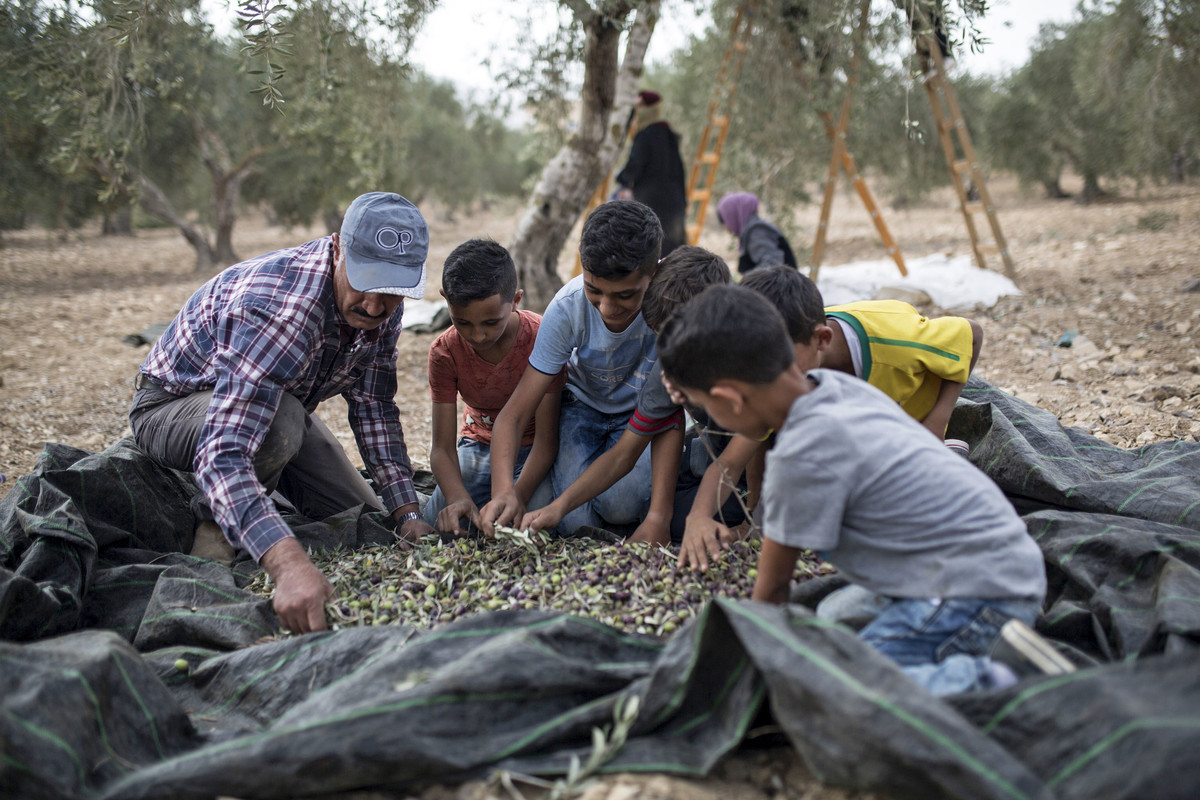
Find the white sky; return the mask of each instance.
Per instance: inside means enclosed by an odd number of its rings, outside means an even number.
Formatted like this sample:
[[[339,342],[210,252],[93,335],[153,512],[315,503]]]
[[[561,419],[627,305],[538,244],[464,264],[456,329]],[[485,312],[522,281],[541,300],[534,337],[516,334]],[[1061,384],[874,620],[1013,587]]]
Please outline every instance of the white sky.
[[[526,34],[519,21],[532,4],[526,0],[440,0],[437,8],[426,21],[409,59],[431,75],[453,81],[466,93],[488,92],[495,83],[483,61],[490,56],[502,58],[511,44]],[[1001,74],[1023,65],[1041,22],[1063,22],[1071,19],[1078,0],[993,0],[988,14],[978,27],[991,42],[982,54],[958,53],[958,67],[975,73]],[[707,23],[707,16],[697,18],[690,6],[666,0],[663,15],[656,28],[648,53],[648,62],[664,63],[672,51],[685,43],[688,35],[702,31]],[[541,0],[541,5],[550,9],[554,3]]]

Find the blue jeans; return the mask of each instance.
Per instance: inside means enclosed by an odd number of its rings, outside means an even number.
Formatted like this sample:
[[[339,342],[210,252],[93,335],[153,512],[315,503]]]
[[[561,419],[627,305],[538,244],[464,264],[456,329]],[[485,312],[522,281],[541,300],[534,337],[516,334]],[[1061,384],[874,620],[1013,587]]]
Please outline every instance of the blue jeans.
[[[859,636],[873,647],[900,665],[908,675],[937,697],[973,690],[994,688],[992,664],[989,654],[998,637],[1001,626],[1011,618],[1016,618],[1032,626],[1040,611],[1041,601],[1016,599],[890,599],[877,616],[860,631]]]
[[[482,508],[491,498],[491,479],[490,446],[463,436],[457,442],[457,456],[463,483],[472,500],[478,508]],[[423,518],[430,525],[436,527],[438,515],[447,505],[444,493],[438,486],[423,510]],[[552,498],[548,476],[535,491],[527,505],[529,511],[548,504]],[[525,462],[531,450],[531,446],[521,446],[518,452],[513,477],[514,481],[520,476]]]
[[[625,429],[632,413],[606,414],[598,411],[577,399],[568,391],[564,391],[560,417],[559,452],[550,473],[554,497],[561,495],[584,471],[597,458],[615,444]],[[605,528],[606,524],[626,525],[643,521],[649,509],[651,490],[650,446],[640,456],[633,469],[604,492],[565,515],[557,529],[560,534],[569,535],[583,525]]]
[[[677,545],[682,542],[686,528],[686,519],[691,510],[706,470],[713,462],[703,440],[698,436],[687,440],[682,454],[681,465],[676,486],[670,532],[672,543]],[[730,528],[745,521],[745,513],[737,493],[746,491],[747,486],[744,474],[736,483],[736,491],[732,492],[714,518]]]

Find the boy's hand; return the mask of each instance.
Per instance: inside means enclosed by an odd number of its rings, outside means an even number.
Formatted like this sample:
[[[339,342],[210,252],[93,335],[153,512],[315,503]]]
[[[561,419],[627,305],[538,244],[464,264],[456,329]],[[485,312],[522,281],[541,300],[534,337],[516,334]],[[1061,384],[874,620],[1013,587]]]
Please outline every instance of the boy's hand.
[[[481,527],[480,511],[470,498],[465,498],[449,504],[439,512],[437,519],[437,526],[440,531],[451,532],[457,535],[464,535],[468,533],[468,529],[460,524],[464,516],[472,526]]]
[[[553,530],[561,521],[564,514],[555,501],[546,506],[524,514],[518,527],[522,530]]]
[[[782,604],[788,602],[790,581],[800,552],[798,548],[782,545],[764,537],[758,563],[758,574],[752,594],[752,600],[776,604]]]
[[[664,374],[662,377],[662,383],[672,402],[684,407],[687,403],[687,399]]]
[[[686,521],[685,531],[677,564],[680,569],[690,566],[693,571],[707,572],[710,558],[714,560],[720,556],[721,551],[729,549],[729,542],[737,538],[728,527],[710,518],[698,518],[689,516]]]
[[[512,526],[524,515],[524,505],[514,490],[502,494],[494,495],[492,499],[480,512],[480,519],[479,526],[485,534],[491,536],[495,535],[494,525],[498,524]]]
[[[665,546],[670,544],[670,535],[669,524],[664,526],[660,521],[646,519],[634,532],[627,541],[631,543],[645,542],[655,545]]]

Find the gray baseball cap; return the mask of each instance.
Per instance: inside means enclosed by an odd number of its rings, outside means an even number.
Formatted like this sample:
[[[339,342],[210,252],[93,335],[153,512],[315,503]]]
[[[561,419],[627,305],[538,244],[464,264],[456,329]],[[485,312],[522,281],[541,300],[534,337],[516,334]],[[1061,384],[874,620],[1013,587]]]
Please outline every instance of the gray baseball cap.
[[[345,249],[347,276],[350,284],[356,291],[400,295],[416,299],[422,299],[425,293],[428,232],[424,218],[412,203],[397,193],[374,192],[361,195],[352,202],[345,214],[340,233],[340,240]]]

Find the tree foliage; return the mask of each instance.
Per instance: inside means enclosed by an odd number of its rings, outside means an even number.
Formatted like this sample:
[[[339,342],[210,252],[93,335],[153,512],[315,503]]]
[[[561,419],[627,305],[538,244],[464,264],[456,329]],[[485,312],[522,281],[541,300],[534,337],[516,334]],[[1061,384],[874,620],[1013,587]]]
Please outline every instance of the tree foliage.
[[[781,221],[795,204],[809,201],[828,173],[831,146],[822,112],[836,117],[853,82],[848,146],[861,170],[884,176],[883,184],[897,201],[912,199],[950,179],[923,88],[917,80],[911,25],[903,11],[890,4],[872,4],[867,24],[860,37],[863,4],[854,0],[810,4],[796,0],[763,0],[751,18],[750,46],[741,69],[731,126],[717,178],[716,193],[739,190],[754,191]],[[724,50],[730,45],[730,26],[739,4],[736,0],[718,0],[714,7],[714,24],[674,55],[671,65],[651,76],[656,87],[663,87],[669,120],[691,136],[688,146],[695,148],[697,134],[704,128],[708,102]],[[946,3],[942,13],[954,52],[979,45],[974,22],[987,8],[983,2]],[[959,99],[969,119],[990,89],[988,81],[956,82]]]
[[[1092,200],[1102,193],[1101,179],[1182,179],[1188,163],[1196,161],[1196,125],[1200,113],[1195,84],[1200,75],[1200,8],[1195,3],[1143,0],[1122,0],[1116,3],[1098,3],[1082,8],[1076,21],[1043,27],[1028,63],[1010,77],[989,114],[990,140],[996,163],[1012,170],[1026,183],[1041,182],[1049,194],[1062,194],[1057,181],[1067,165],[1084,178],[1082,200]]]
[[[3,87],[29,114],[3,117],[3,168],[16,184],[38,174],[37,188],[48,200],[37,204],[28,196],[0,195],[0,214],[18,224],[33,215],[47,224],[65,218],[42,209],[51,199],[64,197],[61,186],[82,185],[80,218],[103,204],[138,202],[145,212],[176,226],[196,251],[199,271],[235,261],[232,234],[244,185],[249,199],[266,203],[283,222],[307,224],[318,217],[335,226],[346,203],[363,191],[391,188],[419,198],[435,197],[454,207],[488,194],[519,192],[533,168],[522,152],[527,143],[486,108],[463,106],[451,87],[408,70],[404,57],[432,0],[391,0],[369,3],[318,0],[289,4],[242,2],[225,7],[239,16],[246,36],[218,37],[196,0],[97,0],[71,4],[23,0],[6,4],[2,35],[7,44]]]

